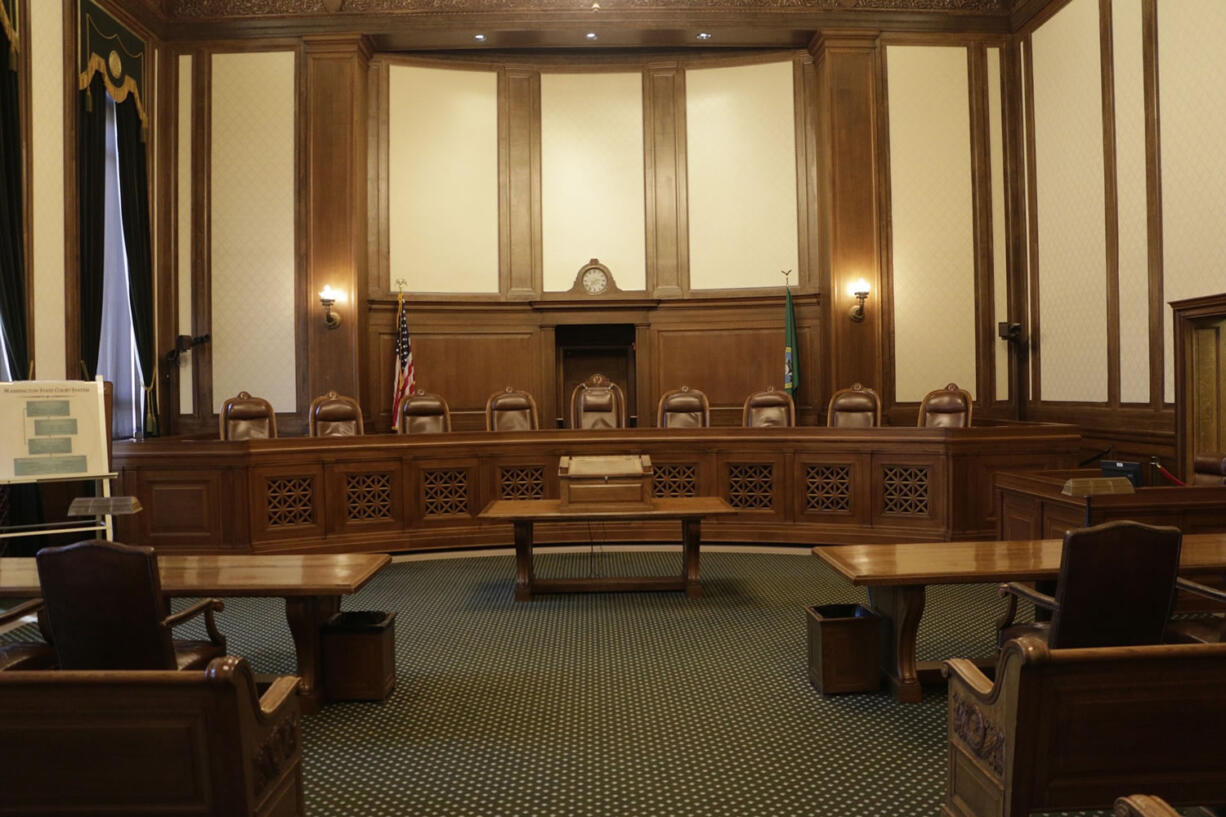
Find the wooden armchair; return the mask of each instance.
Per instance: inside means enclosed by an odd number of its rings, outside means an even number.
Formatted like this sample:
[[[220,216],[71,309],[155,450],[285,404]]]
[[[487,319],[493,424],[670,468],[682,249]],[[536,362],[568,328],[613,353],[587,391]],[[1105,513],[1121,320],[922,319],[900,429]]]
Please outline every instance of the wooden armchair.
[[[1065,532],[1061,564],[1054,598],[1016,581],[1001,586],[1000,593],[1010,597],[1009,609],[998,623],[998,643],[1023,635],[1033,635],[1045,640],[1053,648],[1118,646],[1161,643],[1173,606],[1182,536],[1177,528],[1152,526],[1129,521],[1116,521]],[[1018,596],[1033,602],[1037,608],[1052,611],[1051,621],[1011,626]]]
[[[28,642],[0,643],[0,671],[9,670],[30,670],[52,668],[55,664],[56,658],[54,649],[48,643]],[[0,627],[12,624],[27,616],[37,612],[43,608],[43,599],[32,599],[0,613]]]
[[[1180,817],[1180,814],[1165,801],[1160,798],[1144,795],[1134,795],[1117,799],[1112,813],[1114,817]]]
[[[99,540],[89,540],[65,546],[40,549],[36,560],[50,634],[61,670],[203,669],[212,659],[225,655],[226,643],[216,627],[213,613],[224,609],[221,600],[205,599],[176,614],[167,615],[168,605],[162,593],[156,555],[151,547],[135,547]],[[203,613],[209,641],[172,640],[171,627]]]
[[[1024,637],[1005,645],[992,682],[968,659],[946,661],[944,671],[949,677],[947,795],[941,811],[944,817],[1017,817],[1033,812],[1109,809],[1121,791],[1145,790],[1179,805],[1226,801],[1226,746],[1221,730],[1226,728],[1226,695],[1222,695],[1222,679],[1226,677],[1226,645],[1164,645],[1054,650],[1035,637]]]
[[[278,677],[260,694],[250,666],[241,658],[225,656],[196,671],[110,671],[0,672],[0,815],[54,814],[58,816],[188,814],[204,817],[286,817],[304,814],[297,676]]]

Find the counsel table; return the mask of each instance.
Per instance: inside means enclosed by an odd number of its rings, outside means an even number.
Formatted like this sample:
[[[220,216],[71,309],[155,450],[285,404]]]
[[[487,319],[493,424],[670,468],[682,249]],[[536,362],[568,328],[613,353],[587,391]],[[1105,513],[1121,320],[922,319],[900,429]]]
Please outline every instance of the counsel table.
[[[921,676],[937,672],[940,664],[916,665],[916,637],[925,602],[926,585],[1011,581],[1052,580],[1058,577],[1062,547],[1061,539],[1029,540],[886,544],[815,547],[812,552],[853,584],[868,587],[869,605],[883,617],[882,667],[899,702],[918,702],[922,697]],[[1226,533],[1185,534],[1181,543],[1181,573],[1188,575],[1219,573],[1226,569]]]
[[[281,597],[285,600],[286,616],[296,649],[302,701],[305,711],[315,711],[328,696],[323,684],[320,626],[340,608],[341,595],[355,593],[391,560],[389,555],[380,553],[355,554],[158,556],[158,564],[163,593],[168,596]],[[41,593],[35,558],[0,557],[0,597],[37,597]]]
[[[651,507],[635,508],[599,508],[592,505],[564,506],[556,499],[534,500],[497,500],[489,503],[479,516],[482,520],[514,523],[516,556],[516,601],[529,600],[533,592],[617,591],[638,590],[684,590],[689,597],[701,596],[702,590],[699,573],[700,522],[704,517],[733,514],[735,510],[719,497],[657,498]],[[682,522],[683,562],[681,576],[574,578],[539,580],[533,575],[533,522],[655,520],[678,519]]]

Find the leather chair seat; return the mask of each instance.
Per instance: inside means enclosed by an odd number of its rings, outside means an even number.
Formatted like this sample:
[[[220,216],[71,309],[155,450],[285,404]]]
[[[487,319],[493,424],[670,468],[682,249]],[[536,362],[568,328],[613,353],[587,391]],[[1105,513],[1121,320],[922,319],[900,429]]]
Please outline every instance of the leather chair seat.
[[[701,428],[709,426],[709,405],[706,395],[700,391],[683,385],[682,388],[665,393],[660,400],[657,413],[657,425],[662,428]]]
[[[851,387],[837,391],[831,398],[827,408],[827,427],[866,428],[879,426],[881,421],[880,399],[873,389],[864,387],[859,383],[855,383]]]
[[[223,404],[219,417],[221,439],[230,440],[263,439],[277,437],[275,417],[271,404],[266,400],[241,391],[237,396],[227,399]]]
[[[921,427],[937,427],[962,428],[972,426],[973,401],[969,392],[958,387],[956,383],[948,383],[944,389],[939,389],[928,393],[921,402],[917,424]]]
[[[573,389],[571,397],[571,427],[583,429],[611,429],[624,428],[626,423],[625,397],[620,387],[601,374],[594,374]]]
[[[795,411],[794,402],[787,392],[769,388],[764,391],[752,394],[746,399],[743,409],[742,424],[746,427],[790,427],[795,425]]]
[[[406,399],[402,410],[401,429],[404,433],[414,434],[429,433],[443,433],[451,430],[449,408],[446,402],[440,395],[419,392]]]
[[[538,428],[537,410],[534,400],[527,392],[517,391],[508,387],[502,392],[496,393],[487,400],[486,409],[486,429],[496,431],[524,431]]]
[[[331,391],[312,402],[309,412],[309,435],[313,437],[356,436],[364,434],[364,427],[360,407],[355,399]]]
[[[1226,486],[1226,454],[1218,452],[1197,454],[1194,459],[1192,484],[1198,486]]]

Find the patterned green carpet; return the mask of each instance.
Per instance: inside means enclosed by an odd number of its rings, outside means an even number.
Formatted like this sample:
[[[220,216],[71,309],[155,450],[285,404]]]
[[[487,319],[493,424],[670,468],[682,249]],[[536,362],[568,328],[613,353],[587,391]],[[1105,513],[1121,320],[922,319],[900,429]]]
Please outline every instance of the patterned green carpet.
[[[703,552],[704,598],[691,601],[676,593],[567,594],[514,603],[512,557],[457,558],[393,564],[344,606],[348,610],[396,610],[397,689],[384,703],[333,703],[304,721],[304,781],[308,811],[313,817],[468,817],[478,815],[708,815],[792,817],[908,817],[937,814],[944,791],[946,752],[945,696],[936,690],[917,705],[898,706],[886,693],[822,697],[807,682],[805,605],[863,600],[863,592],[851,587],[811,556]],[[1001,603],[991,585],[932,589],[918,644],[921,658],[989,654],[993,619]],[[235,654],[245,655],[259,672],[293,672],[293,649],[280,600],[231,599],[218,620]],[[538,555],[538,575],[647,574],[679,571],[679,553],[637,553]]]

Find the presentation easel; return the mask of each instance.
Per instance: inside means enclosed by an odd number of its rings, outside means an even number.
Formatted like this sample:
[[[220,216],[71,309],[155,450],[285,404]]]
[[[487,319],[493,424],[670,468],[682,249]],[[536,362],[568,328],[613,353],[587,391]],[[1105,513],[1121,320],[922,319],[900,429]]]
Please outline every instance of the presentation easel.
[[[62,481],[96,481],[100,496],[75,498],[68,511],[70,516],[93,516],[92,521],[84,519],[79,523],[53,522],[0,528],[0,539],[59,533],[100,532],[105,539],[113,538],[112,516],[141,510],[134,497],[111,497],[110,481],[118,475],[110,471],[103,381],[98,378],[94,381],[22,381],[0,384],[0,484],[23,484]]]

